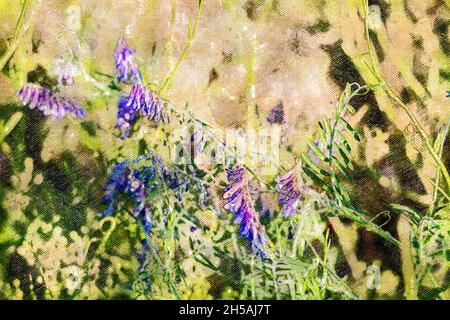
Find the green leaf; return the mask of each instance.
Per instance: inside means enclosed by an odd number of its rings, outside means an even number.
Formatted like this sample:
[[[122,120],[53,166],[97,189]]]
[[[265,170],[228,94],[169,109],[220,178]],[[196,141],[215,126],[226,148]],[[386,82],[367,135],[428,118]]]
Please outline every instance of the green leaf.
[[[357,112],[356,111],[353,106],[352,106],[349,104],[347,104],[347,108],[351,115],[353,115]]]
[[[314,143],[310,142],[309,142],[308,145],[321,160],[326,161],[329,159],[327,157]]]
[[[311,160],[305,153],[301,153],[301,156],[302,158],[308,165],[312,169],[317,173],[321,173],[322,169],[315,164]]]
[[[348,152],[349,153],[351,153],[352,150],[349,144],[344,135],[341,131],[337,130],[336,131],[336,132],[339,138],[340,138],[343,145]]]
[[[411,220],[411,221],[417,225],[418,225],[421,219],[421,215],[415,210],[407,206],[402,205],[398,204],[390,204],[390,207],[395,210],[401,212],[405,213]]]
[[[434,143],[433,148],[437,154],[438,152],[439,154],[443,141],[444,141],[444,137],[443,135],[444,131],[442,129],[438,134]]]
[[[360,142],[361,141],[359,136],[358,134],[350,124],[345,119],[341,117],[341,119],[340,119],[344,124],[344,129],[352,135],[356,141]]]
[[[345,118],[341,117],[340,119],[344,124],[344,128],[350,132],[351,133],[353,133],[355,130],[353,128]]]
[[[319,124],[318,128],[319,129],[317,129],[320,136],[321,137],[319,137],[321,141],[324,145],[328,145],[328,143],[326,133],[324,129],[323,128],[323,127],[319,121],[320,126]]]
[[[343,183],[343,182],[338,175],[335,175],[334,177],[336,185],[338,186],[337,190],[342,197],[342,202],[348,205],[352,204],[351,203],[351,200],[346,188],[345,187]],[[348,180],[351,180],[351,177],[349,177]]]
[[[218,268],[214,266],[214,265],[204,254],[200,253],[195,258],[195,260],[203,265],[208,268],[214,271],[218,271]]]
[[[346,166],[352,170],[354,169],[350,159],[349,158],[343,149],[335,142],[333,144],[335,148],[339,153],[343,161],[345,162]]]
[[[400,247],[400,245],[399,241],[394,238],[390,233],[382,229],[377,225],[370,221],[364,219],[359,213],[357,214],[354,210],[344,207],[339,207],[338,209],[340,213],[344,216],[349,218],[364,227],[368,230],[373,232],[377,234],[386,240],[398,247]]]
[[[353,180],[351,175],[345,166],[334,156],[333,155],[333,160],[334,158],[335,162],[340,170],[349,181],[351,181]]]
[[[324,122],[326,130],[326,131],[329,135],[330,133],[331,135],[332,129],[329,118],[325,115],[324,118]]]
[[[0,127],[0,142],[4,140],[3,139],[9,135],[10,133],[16,126],[21,119],[23,115],[22,112],[16,112],[9,118],[5,125],[2,125],[1,129]]]
[[[307,176],[308,176],[319,186],[324,190],[329,193],[330,191],[330,189],[328,185],[319,177],[312,171],[307,167],[303,167],[303,170]]]
[[[318,123],[319,128],[323,131],[325,132],[325,130],[324,126],[320,120]]]

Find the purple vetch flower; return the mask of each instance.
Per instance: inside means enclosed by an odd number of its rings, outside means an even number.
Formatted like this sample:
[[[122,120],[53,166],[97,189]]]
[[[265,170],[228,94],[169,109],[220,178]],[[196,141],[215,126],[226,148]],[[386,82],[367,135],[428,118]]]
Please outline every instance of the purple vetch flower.
[[[116,125],[122,132],[122,138],[127,137],[132,127],[136,121],[139,115],[156,123],[162,122],[163,123],[170,123],[170,118],[168,114],[165,113],[163,101],[148,88],[139,83],[134,83],[132,87],[128,99],[125,101],[122,97],[119,101],[119,106]]]
[[[125,192],[127,187],[127,177],[129,173],[128,161],[122,161],[114,166],[109,177],[105,188],[104,201],[109,203],[108,208],[100,214],[106,216],[110,216],[114,214],[115,208],[117,204],[117,199],[120,193]]]
[[[104,201],[108,203],[108,207],[101,215],[113,215],[117,205],[117,200],[120,194],[128,194],[135,201],[133,216],[137,219],[147,207],[147,197],[149,193],[161,186],[161,182],[165,183],[167,188],[177,192],[176,197],[180,200],[183,195],[183,191],[187,189],[190,179],[181,177],[179,173],[165,165],[158,155],[148,153],[130,162],[128,161],[122,161],[114,166],[108,179],[105,189]]]
[[[46,115],[53,115],[55,118],[60,119],[64,117],[68,114],[75,118],[81,118],[85,116],[86,111],[75,102],[66,98],[60,97],[47,88],[32,84],[26,84],[21,88],[17,94],[19,99],[23,105],[28,105],[30,109],[36,108]]]
[[[207,188],[202,184],[197,184],[196,189],[198,195],[197,198],[197,203],[199,207],[205,206],[206,205],[210,203],[209,194]]]
[[[161,158],[154,153],[151,158],[153,164],[157,171],[157,172],[167,185],[168,188],[175,191],[179,191],[176,195],[177,199],[181,200],[183,196],[183,191],[187,190],[190,180],[186,177],[181,177],[181,175],[164,164]]]
[[[195,128],[190,140],[194,147],[194,155],[198,155],[202,154],[205,150],[207,143],[211,141],[210,140],[206,131],[206,129],[202,128]]]
[[[121,130],[122,134],[121,137],[122,139],[126,138],[129,134],[137,119],[137,114],[136,110],[132,107],[128,105],[128,100],[123,97],[119,97],[117,119],[115,127]]]
[[[152,231],[153,226],[151,218],[151,206],[147,204],[141,212],[140,216],[141,222],[143,226],[144,230],[147,234],[150,234]]]
[[[146,201],[149,190],[147,189],[146,182],[148,181],[149,177],[144,174],[145,170],[134,170],[129,173],[128,177],[127,186],[125,191],[129,193],[135,201],[135,207],[133,215],[136,219],[142,212],[146,207]]]
[[[175,197],[181,200],[184,192],[190,187],[190,182],[189,175],[174,171],[177,169],[167,166],[157,154],[150,150],[146,154],[142,155],[131,161],[126,160],[118,163],[113,167],[106,183],[105,192],[103,199],[107,205],[107,209],[100,213],[101,216],[111,216],[117,211],[119,196],[125,196],[130,200],[134,201],[134,209],[130,213],[141,226],[146,235],[150,236],[153,228],[152,217],[152,212],[155,206],[148,200],[148,196],[154,191],[160,188],[175,191]],[[149,255],[149,245],[148,236],[142,240],[142,247],[138,250],[137,254],[140,265],[140,269],[144,267]]]
[[[284,217],[289,217],[293,216],[296,212],[304,186],[300,184],[296,175],[294,169],[281,176],[275,178],[275,182],[277,183],[276,188],[279,194],[279,202],[284,205],[284,207],[281,213]]]
[[[206,127],[195,125],[194,130],[191,136],[190,140],[194,150],[194,162],[197,164],[204,164],[217,162],[221,160],[220,158],[224,156],[224,150],[226,143],[220,140],[220,138],[214,136],[214,133],[210,129]]]
[[[244,168],[238,167],[239,168],[227,169],[227,177],[230,184],[226,188],[223,196],[226,201],[224,208],[234,214],[235,217],[234,224],[240,224],[239,234],[248,240],[253,252],[255,251],[263,257],[265,256],[263,249],[267,242],[265,236],[264,226],[259,222],[259,215],[254,208],[248,193],[245,176]]]
[[[129,82],[127,81],[136,82],[141,82],[141,76],[137,65],[134,61],[134,56],[135,50],[130,49],[122,36],[118,42],[116,49],[114,53],[115,61],[115,73],[118,77],[119,82]]]
[[[155,95],[149,88],[139,84],[134,83],[132,88],[128,99],[127,106],[129,107],[133,107],[136,111],[141,113],[143,117],[145,117],[156,123],[160,122],[165,123],[167,122],[170,123],[170,117],[166,113],[164,109],[164,104],[161,98]]]
[[[272,108],[267,119],[267,121],[271,124],[284,124],[285,122],[285,117],[284,106],[282,102],[280,101],[276,106]]]

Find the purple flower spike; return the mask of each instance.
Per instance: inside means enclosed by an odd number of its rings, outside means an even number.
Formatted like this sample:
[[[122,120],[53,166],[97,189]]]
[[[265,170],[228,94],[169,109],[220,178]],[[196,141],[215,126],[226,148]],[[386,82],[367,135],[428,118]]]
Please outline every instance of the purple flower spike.
[[[275,182],[277,183],[276,188],[279,194],[279,202],[284,205],[284,207],[281,213],[284,217],[291,217],[296,213],[298,205],[300,200],[301,194],[304,188],[303,185],[300,185],[293,169],[282,176],[276,177]]]
[[[284,107],[282,102],[279,102],[276,106],[272,108],[267,119],[267,121],[271,124],[284,124],[285,122],[285,116]]]
[[[266,243],[264,228],[259,219],[259,215],[254,209],[246,188],[245,177],[245,172],[243,168],[238,167],[233,169],[227,169],[227,176],[230,184],[226,187],[224,196],[223,196],[226,201],[224,208],[234,214],[235,217],[234,224],[240,224],[239,234],[248,240],[251,246],[253,252],[257,253],[263,257],[265,257],[263,249]]]
[[[57,95],[48,89],[32,84],[27,84],[22,87],[17,94],[19,99],[23,105],[28,105],[30,109],[37,109],[47,116],[51,115],[58,119],[64,118],[68,114],[75,118],[80,118],[84,117],[86,113],[84,109],[79,106],[76,102],[66,98],[57,96]]]
[[[157,124],[158,122],[166,123],[170,123],[170,119],[164,110],[164,106],[160,98],[157,96],[148,88],[139,83],[134,83],[131,89],[129,96],[127,100],[121,99],[119,101],[119,106],[117,118],[116,128],[119,128],[122,132],[122,138],[126,138],[128,135],[132,127],[137,120],[138,115],[148,119]]]
[[[119,82],[129,82],[127,81],[136,82],[141,82],[141,76],[137,65],[134,61],[134,56],[135,50],[130,49],[126,41],[122,37],[118,43],[116,49],[114,53],[115,61],[115,72],[118,77]]]

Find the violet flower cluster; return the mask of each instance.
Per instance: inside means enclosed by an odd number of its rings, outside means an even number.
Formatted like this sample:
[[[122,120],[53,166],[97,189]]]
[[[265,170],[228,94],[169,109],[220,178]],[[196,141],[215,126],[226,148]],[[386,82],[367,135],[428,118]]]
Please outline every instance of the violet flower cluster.
[[[122,131],[121,139],[126,138],[140,116],[148,119],[156,123],[163,122],[161,123],[170,122],[169,116],[164,109],[164,104],[160,98],[151,91],[148,87],[143,85],[141,76],[137,65],[134,61],[134,56],[135,50],[130,49],[124,38],[120,38],[114,53],[115,61],[115,72],[118,77],[119,82],[132,82],[133,84],[128,98],[121,97],[119,100],[116,127]]]
[[[155,123],[170,123],[170,117],[166,112],[162,100],[157,96],[147,87],[139,83],[134,83],[130,92],[128,99],[121,98],[119,101],[119,105],[117,117],[116,127],[122,131],[122,138],[126,138],[137,120],[138,116],[148,119]]]
[[[248,240],[252,250],[264,258],[265,256],[263,249],[266,244],[266,241],[264,227],[259,220],[259,215],[255,210],[248,194],[245,178],[245,170],[241,167],[231,169],[227,169],[227,177],[230,184],[226,188],[223,196],[226,201],[224,208],[234,214],[235,218],[234,223],[240,225],[239,232],[240,235]]]
[[[282,102],[279,102],[276,106],[272,108],[267,119],[267,121],[271,124],[284,124],[285,122],[285,117],[284,106]]]
[[[298,178],[295,174],[295,170],[293,169],[282,176],[276,177],[275,181],[277,184],[275,188],[278,192],[279,196],[279,203],[283,204],[284,207],[281,213],[284,217],[289,217],[294,216],[296,212],[298,207],[304,186],[299,184]]]
[[[177,191],[176,197],[181,200],[184,191],[186,190],[189,180],[170,168],[164,164],[160,157],[155,154],[148,153],[130,162],[126,160],[115,165],[112,170],[107,182],[105,189],[104,201],[108,204],[107,209],[100,214],[102,215],[109,216],[114,214],[116,210],[119,196],[122,194],[128,194],[134,201],[133,217],[142,221],[145,229],[149,232],[151,231],[151,223],[148,217],[150,213],[151,206],[147,202],[147,198],[149,194],[160,186],[162,181],[168,189]],[[145,161],[145,165],[139,165],[140,161]]]
[[[84,117],[86,113],[84,109],[80,107],[77,103],[69,99],[62,97],[60,97],[47,88],[32,84],[26,84],[19,90],[18,95],[19,100],[21,101],[23,105],[27,105],[31,110],[36,108],[45,115],[53,115],[56,119],[60,119],[69,114],[75,118],[80,118]]]
[[[185,189],[189,181],[180,177],[177,173],[166,166],[156,154],[147,153],[130,162],[126,160],[119,163],[114,166],[108,179],[105,189],[104,200],[108,205],[107,209],[99,215],[108,216],[112,215],[116,212],[118,201],[120,195],[128,195],[134,202],[134,209],[131,214],[142,227],[146,235],[151,235],[153,227],[152,220],[152,211],[154,207],[147,200],[150,193],[160,187],[161,183],[165,183],[167,188],[171,190],[178,190],[178,196],[182,198],[183,189]],[[137,252],[137,257],[140,264],[139,269],[143,269],[147,261],[149,254],[149,243],[146,237],[142,241],[142,246]],[[144,166],[141,162],[145,162]]]
[[[118,42],[116,49],[114,53],[115,61],[115,73],[118,77],[119,82],[126,82],[130,81],[133,82],[141,82],[141,76],[137,65],[134,61],[134,56],[135,50],[130,49],[126,41],[122,37]]]

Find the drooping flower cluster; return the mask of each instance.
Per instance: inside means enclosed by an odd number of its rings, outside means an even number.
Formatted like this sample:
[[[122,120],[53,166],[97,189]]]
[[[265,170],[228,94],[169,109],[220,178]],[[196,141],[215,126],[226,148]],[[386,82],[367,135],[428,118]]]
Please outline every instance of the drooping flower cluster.
[[[79,118],[84,117],[86,113],[84,109],[80,107],[77,103],[69,99],[59,96],[48,89],[34,84],[26,84],[19,90],[18,95],[19,100],[25,105],[28,105],[31,110],[36,108],[46,115],[52,115],[59,120],[69,114],[75,118]]]
[[[257,253],[264,257],[265,255],[263,249],[266,244],[266,241],[264,227],[259,220],[259,215],[254,208],[251,200],[248,194],[245,177],[245,172],[243,168],[239,167],[231,169],[227,169],[227,177],[230,184],[226,188],[223,196],[226,201],[224,208],[234,214],[235,217],[234,224],[240,224],[239,233],[240,235],[248,240],[251,246],[253,252]]]
[[[189,181],[187,178],[181,178],[179,174],[168,167],[163,162],[156,154],[150,152],[131,161],[122,161],[114,166],[108,179],[105,191],[104,200],[108,205],[107,209],[100,214],[102,215],[109,216],[114,214],[117,208],[119,195],[128,195],[134,202],[134,208],[131,214],[141,226],[146,235],[151,235],[153,227],[152,218],[152,213],[154,206],[147,199],[150,193],[160,187],[164,183],[167,189],[178,191],[177,195],[179,200],[181,198],[184,190],[187,190]],[[139,269],[143,269],[147,261],[149,254],[149,242],[147,237],[142,240],[142,246],[137,252],[137,257],[140,264]]]
[[[145,229],[151,230],[151,222],[149,222],[148,217],[151,206],[147,202],[147,197],[149,193],[158,188],[162,181],[168,189],[178,191],[177,196],[180,199],[189,182],[187,178],[181,176],[177,172],[166,166],[158,155],[154,154],[148,153],[130,162],[126,160],[115,165],[112,170],[107,182],[105,190],[104,200],[108,205],[107,209],[101,213],[107,216],[113,215],[117,207],[118,197],[122,194],[128,194],[134,200],[135,204],[133,212],[133,216],[138,219],[143,219]],[[142,164],[143,160],[146,163]]]
[[[129,82],[127,81],[136,82],[141,82],[141,76],[137,65],[134,61],[134,56],[135,50],[130,49],[126,41],[122,37],[118,42],[116,49],[114,53],[115,61],[115,73],[118,77],[119,82]]]
[[[267,119],[267,121],[271,124],[284,124],[285,122],[285,117],[284,106],[282,102],[279,102],[276,106],[272,108]]]
[[[279,202],[284,205],[284,207],[281,213],[284,217],[289,217],[293,216],[296,212],[304,186],[300,184],[296,175],[294,169],[281,176],[277,177],[276,176],[275,181],[277,183],[276,188],[279,194]]]
[[[137,120],[138,116],[141,116],[150,120],[156,123],[162,122],[163,123],[170,122],[170,117],[166,112],[162,100],[157,96],[147,87],[139,83],[134,83],[127,100],[123,98],[119,99],[119,105],[117,117],[116,128],[119,128],[122,132],[122,138],[126,138]]]

